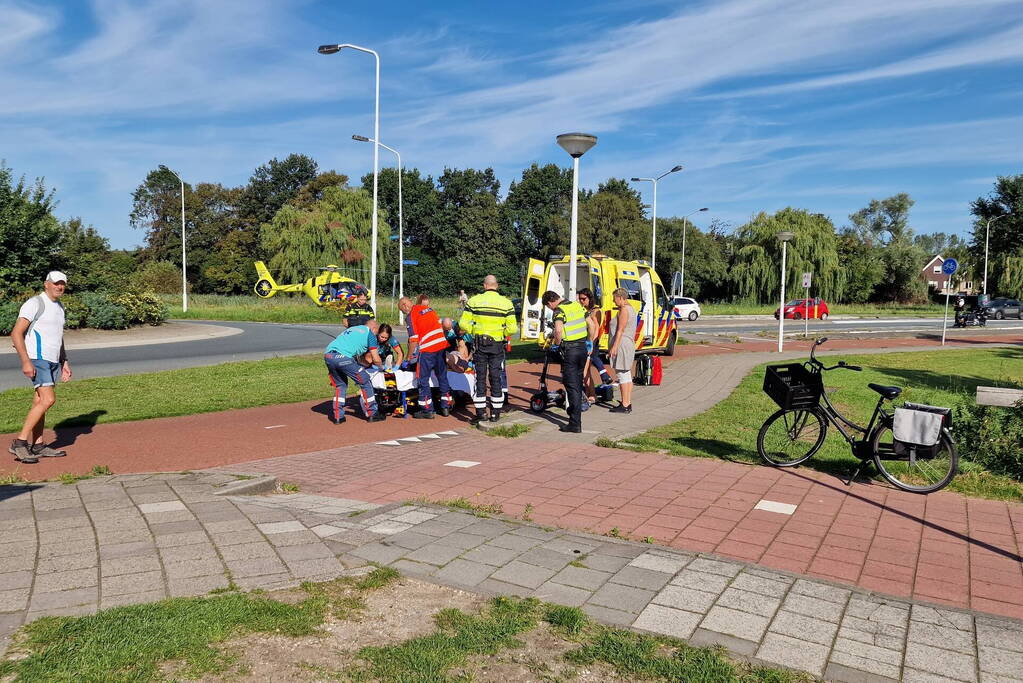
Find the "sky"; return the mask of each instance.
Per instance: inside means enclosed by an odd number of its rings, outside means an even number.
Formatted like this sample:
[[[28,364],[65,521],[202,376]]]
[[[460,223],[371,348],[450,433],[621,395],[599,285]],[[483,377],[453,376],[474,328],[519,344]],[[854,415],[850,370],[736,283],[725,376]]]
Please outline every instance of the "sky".
[[[530,163],[571,163],[555,142],[556,134],[579,131],[597,135],[599,143],[581,159],[580,185],[592,188],[608,177],[653,176],[681,163],[685,170],[660,181],[658,216],[682,215],[709,206],[693,220],[703,227],[716,218],[737,227],[757,213],[792,206],[826,214],[840,227],[872,199],[907,191],[916,202],[910,221],[916,232],[970,233],[969,202],[990,191],[996,176],[1023,173],[1023,3],[1019,0],[657,0],[484,3],[454,0],[437,3],[288,0],[0,0],[0,156],[16,174],[42,178],[56,190],[60,218],[80,216],[121,249],[141,243],[143,235],[128,224],[132,192],[152,168],[165,163],[188,181],[243,185],[257,165],[298,151],[356,180],[372,168],[372,144],[352,142],[351,134],[373,135],[373,57],[355,50],[320,56],[320,43],[351,43],[375,49],[381,58],[381,141],[401,151],[404,163],[436,177],[446,167],[494,167],[505,191]],[[393,165],[393,156],[381,149],[381,165]],[[639,184],[647,203],[650,184]]]

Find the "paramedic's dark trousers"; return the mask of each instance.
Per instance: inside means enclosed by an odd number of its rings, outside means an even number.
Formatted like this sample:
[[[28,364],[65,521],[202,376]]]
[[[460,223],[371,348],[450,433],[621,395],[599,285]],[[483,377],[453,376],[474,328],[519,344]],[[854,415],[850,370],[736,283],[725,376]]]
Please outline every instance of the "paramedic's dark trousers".
[[[574,429],[581,429],[581,403],[583,399],[583,372],[588,354],[583,340],[566,342],[562,344],[563,355],[562,370],[562,380],[567,394],[568,408],[568,427]]]
[[[476,374],[476,386],[473,402],[477,411],[484,411],[487,406],[487,383],[489,379],[491,410],[502,410],[504,406],[503,376],[505,359],[505,352],[502,344],[492,343],[486,346],[478,345],[474,351],[473,358]]]

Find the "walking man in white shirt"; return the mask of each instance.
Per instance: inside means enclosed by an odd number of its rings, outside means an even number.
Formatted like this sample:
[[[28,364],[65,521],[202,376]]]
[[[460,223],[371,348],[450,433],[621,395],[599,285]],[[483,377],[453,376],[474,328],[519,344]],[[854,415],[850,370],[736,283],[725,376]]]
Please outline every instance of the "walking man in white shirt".
[[[38,463],[38,457],[64,457],[66,453],[43,443],[43,435],[46,413],[55,402],[55,386],[58,381],[68,382],[72,375],[63,344],[65,313],[59,299],[66,291],[67,277],[63,272],[51,271],[44,280],[44,292],[23,303],[11,335],[11,339],[21,361],[22,371],[35,387],[33,402],[20,433],[8,449],[17,461],[28,464]]]

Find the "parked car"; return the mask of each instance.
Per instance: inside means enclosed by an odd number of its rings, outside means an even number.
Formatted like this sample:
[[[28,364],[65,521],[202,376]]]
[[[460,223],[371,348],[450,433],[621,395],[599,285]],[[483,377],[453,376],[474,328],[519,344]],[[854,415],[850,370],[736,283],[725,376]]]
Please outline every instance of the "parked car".
[[[1023,307],[1019,300],[1004,298],[999,297],[991,300],[986,306],[988,312],[988,316],[998,320],[1008,317],[1015,317],[1019,319],[1023,319]]]
[[[690,321],[694,321],[698,319],[702,313],[699,303],[692,298],[681,296],[674,296],[672,300],[676,320],[688,319]]]
[[[785,318],[790,319],[801,320],[805,318],[827,320],[830,314],[827,303],[822,298],[812,298],[788,301],[785,306]],[[779,319],[779,309],[774,312],[775,319]]]

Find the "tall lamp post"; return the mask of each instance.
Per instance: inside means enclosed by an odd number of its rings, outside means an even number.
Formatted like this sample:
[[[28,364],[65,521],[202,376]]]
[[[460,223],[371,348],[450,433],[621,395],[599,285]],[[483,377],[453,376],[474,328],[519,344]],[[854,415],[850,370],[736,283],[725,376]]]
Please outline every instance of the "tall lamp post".
[[[655,269],[656,253],[656,238],[657,234],[656,230],[657,220],[657,185],[658,181],[670,174],[683,170],[683,165],[677,165],[668,171],[654,178],[645,178],[635,177],[631,178],[631,182],[651,182],[653,186],[652,223],[651,269]]]
[[[794,233],[787,231],[777,232],[777,238],[782,244],[781,277],[781,294],[779,314],[778,351],[783,352],[783,342],[785,311],[786,260],[786,251],[787,243],[794,238]]]
[[[577,278],[577,250],[579,158],[597,143],[597,137],[581,133],[569,133],[557,135],[557,142],[573,159],[573,180],[570,246],[569,290],[566,298],[571,301],[575,301]]]
[[[158,168],[173,175],[179,180],[180,186],[181,212],[181,230],[182,252],[182,306],[183,312],[187,312],[187,289],[186,266],[186,247],[185,224],[185,204],[184,183],[180,176],[166,166],[161,164]]]
[[[371,305],[376,311],[377,279],[378,208],[379,137],[380,71],[380,59],[377,51],[351,44],[329,44],[319,46],[317,51],[321,54],[334,54],[345,48],[352,49],[373,55],[375,59],[375,103],[374,126],[373,203],[372,217],[371,258],[371,273],[370,277],[371,299]]]
[[[396,149],[379,142],[380,147],[390,151],[396,156],[397,160],[398,182],[398,208],[399,230],[398,238],[399,246],[399,298],[404,297],[403,282],[403,269],[404,265],[403,254],[403,218],[402,165],[400,153]],[[352,135],[353,140],[364,142],[376,142],[369,138],[359,135]],[[404,314],[399,309],[399,322],[404,323]]]
[[[1009,214],[1002,214],[1002,215],[990,218],[986,221],[985,255],[983,288],[983,294],[987,295],[988,265],[988,257],[989,245],[990,227],[991,223],[1004,217]]]
[[[698,212],[705,212],[709,210],[708,207],[704,207],[690,213],[683,217],[683,235],[681,257],[681,276],[680,281],[679,296],[683,296],[684,292],[685,262],[687,224],[688,218]]]

